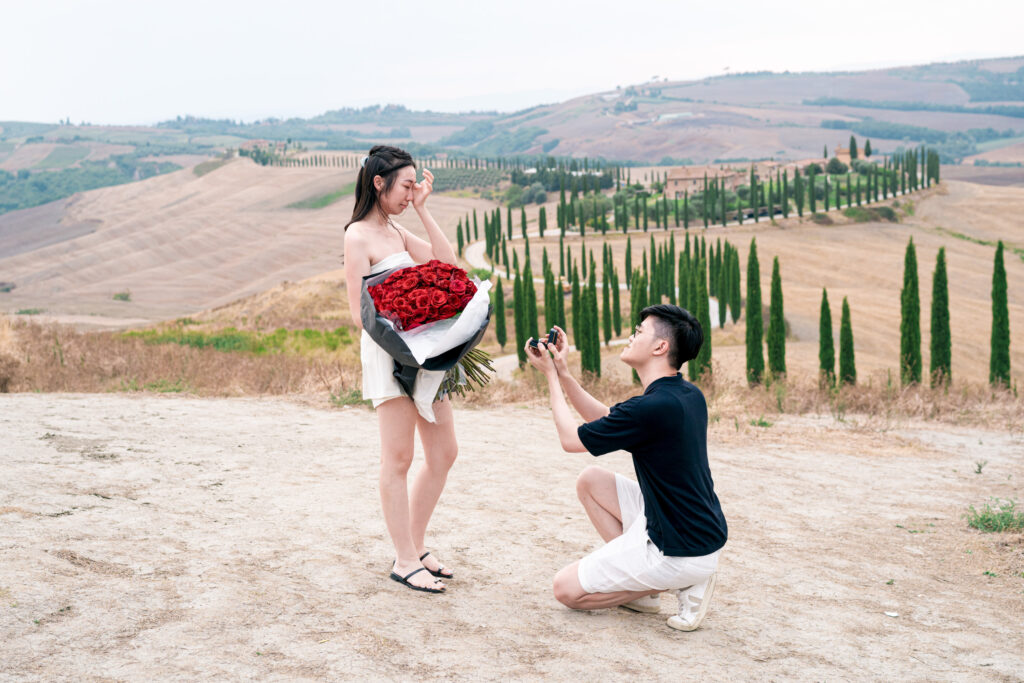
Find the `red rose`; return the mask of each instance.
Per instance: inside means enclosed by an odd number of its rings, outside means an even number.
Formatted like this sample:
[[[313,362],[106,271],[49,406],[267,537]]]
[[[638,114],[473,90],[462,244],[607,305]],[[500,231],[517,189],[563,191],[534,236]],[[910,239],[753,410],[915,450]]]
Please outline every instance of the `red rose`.
[[[448,284],[448,290],[454,294],[464,294],[467,290],[467,285],[472,283],[467,283],[453,277]]]
[[[449,298],[447,294],[440,289],[433,289],[430,294],[430,303],[432,306],[439,307],[443,306],[448,302]]]
[[[429,308],[431,304],[431,296],[428,291],[420,290],[416,290],[411,295],[412,305],[421,310]]]
[[[400,279],[396,284],[397,289],[408,291],[413,289],[420,285],[420,277],[415,274],[410,274]]]

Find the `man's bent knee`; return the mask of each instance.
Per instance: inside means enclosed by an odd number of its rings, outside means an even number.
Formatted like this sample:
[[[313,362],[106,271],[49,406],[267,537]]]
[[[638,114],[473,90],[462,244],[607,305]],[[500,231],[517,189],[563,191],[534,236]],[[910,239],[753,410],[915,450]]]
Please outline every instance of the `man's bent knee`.
[[[554,597],[562,604],[573,609],[579,609],[580,599],[587,594],[579,583],[578,574],[578,562],[564,568],[557,573],[553,581],[553,589]]]
[[[585,468],[580,474],[577,479],[576,486],[578,497],[582,498],[590,494],[594,487],[611,476],[614,480],[614,473],[596,465],[592,465]]]

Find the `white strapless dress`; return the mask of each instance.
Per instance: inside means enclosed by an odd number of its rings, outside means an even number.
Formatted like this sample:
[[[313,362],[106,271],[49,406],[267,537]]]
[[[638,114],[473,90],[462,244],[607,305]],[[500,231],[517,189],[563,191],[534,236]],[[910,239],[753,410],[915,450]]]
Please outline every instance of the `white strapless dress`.
[[[362,395],[365,400],[371,400],[374,408],[389,400],[406,395],[394,375],[394,359],[363,330],[361,336]],[[430,371],[421,369],[417,375],[412,398],[420,415],[432,423],[436,421],[432,408],[433,400],[444,377],[446,371]],[[371,267],[370,274],[374,274],[395,268],[407,267],[417,265],[406,250],[389,255]]]

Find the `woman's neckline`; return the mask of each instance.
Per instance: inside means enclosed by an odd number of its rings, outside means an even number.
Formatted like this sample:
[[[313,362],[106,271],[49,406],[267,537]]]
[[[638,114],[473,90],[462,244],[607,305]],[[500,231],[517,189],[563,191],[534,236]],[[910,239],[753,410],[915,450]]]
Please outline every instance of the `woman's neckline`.
[[[375,263],[371,264],[371,269],[390,258],[404,254],[408,254],[408,250],[401,250],[403,251],[393,253],[386,256],[379,260]]]

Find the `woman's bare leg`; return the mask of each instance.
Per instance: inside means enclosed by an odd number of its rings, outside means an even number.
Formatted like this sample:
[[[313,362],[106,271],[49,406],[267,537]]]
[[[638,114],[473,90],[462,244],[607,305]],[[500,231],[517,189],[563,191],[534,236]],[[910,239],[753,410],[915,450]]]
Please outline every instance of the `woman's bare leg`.
[[[396,551],[395,573],[405,576],[416,569],[422,567],[410,527],[410,509],[407,476],[413,457],[414,435],[418,414],[412,400],[406,397],[399,397],[385,402],[377,407],[381,444],[380,493],[385,521]],[[420,572],[409,579],[410,583],[423,587],[442,587],[426,572]]]
[[[416,549],[417,558],[425,552],[424,539],[427,526],[445,485],[447,476],[457,456],[458,450],[454,428],[453,413],[448,397],[432,405],[436,421],[432,424],[419,416],[417,423],[425,458],[424,466],[419,470],[412,484],[409,499],[411,536]],[[437,559],[432,555],[423,560],[424,567],[436,571],[440,565]]]

